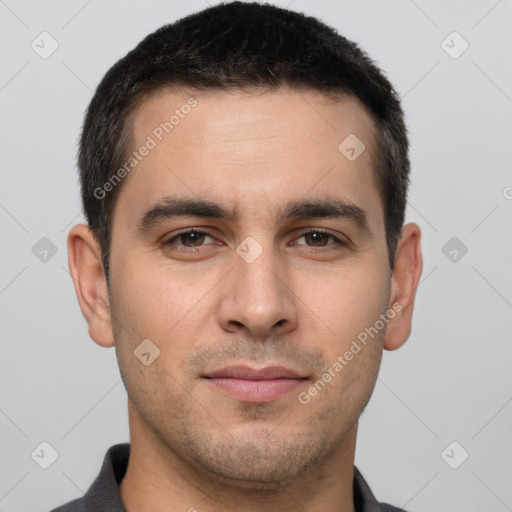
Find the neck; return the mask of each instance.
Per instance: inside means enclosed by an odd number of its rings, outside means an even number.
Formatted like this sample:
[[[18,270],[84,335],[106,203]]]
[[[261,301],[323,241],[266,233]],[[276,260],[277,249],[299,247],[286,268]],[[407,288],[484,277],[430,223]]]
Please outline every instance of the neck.
[[[353,491],[353,470],[357,424],[328,459],[293,480],[264,484],[229,480],[205,470],[189,460],[185,460],[171,450],[152,432],[143,423],[129,405],[131,443],[129,464],[125,476],[119,486],[120,497],[127,512],[211,512],[225,510],[252,512],[264,510],[268,512],[294,512],[298,509],[304,512],[322,511],[327,512],[354,512]]]

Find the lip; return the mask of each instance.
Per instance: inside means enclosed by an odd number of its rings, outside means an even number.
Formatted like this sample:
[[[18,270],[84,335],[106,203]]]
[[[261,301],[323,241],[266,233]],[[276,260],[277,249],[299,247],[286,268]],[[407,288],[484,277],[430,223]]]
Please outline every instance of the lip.
[[[271,366],[259,369],[255,369],[247,366],[230,366],[209,373],[203,377],[213,388],[239,400],[239,401],[251,403],[266,403],[274,401],[294,390],[305,382],[308,378],[289,368],[278,366]]]
[[[205,378],[232,378],[248,380],[259,380],[282,379],[301,379],[306,378],[295,371],[291,369],[281,366],[270,366],[259,369],[255,369],[248,366],[240,366],[231,366],[216,370],[207,374]]]

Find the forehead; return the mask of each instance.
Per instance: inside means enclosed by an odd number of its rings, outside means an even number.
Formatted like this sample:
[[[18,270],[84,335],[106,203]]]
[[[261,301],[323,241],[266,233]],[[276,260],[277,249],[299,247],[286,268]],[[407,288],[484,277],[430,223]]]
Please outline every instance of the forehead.
[[[364,106],[355,98],[347,97],[340,101],[330,100],[317,93],[292,91],[253,93],[226,91],[205,92],[167,91],[161,90],[146,97],[135,110],[131,122],[132,149],[138,154],[136,163],[123,184],[116,209],[124,209],[126,215],[140,213],[164,197],[192,196],[223,202],[240,216],[270,215],[289,201],[305,197],[333,199],[340,198],[361,206],[377,219],[382,216],[382,207],[374,170],[375,125]]]

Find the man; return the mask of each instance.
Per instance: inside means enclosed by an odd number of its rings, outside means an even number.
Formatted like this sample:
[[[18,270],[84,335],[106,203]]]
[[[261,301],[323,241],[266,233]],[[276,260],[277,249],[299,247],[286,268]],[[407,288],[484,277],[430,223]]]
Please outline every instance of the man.
[[[354,463],[357,424],[374,388],[383,349],[397,350],[410,335],[414,299],[422,268],[419,227],[412,223],[403,226],[409,175],[408,144],[401,106],[391,85],[369,58],[354,44],[314,18],[268,5],[234,2],[213,7],[156,30],[109,70],[96,91],[85,118],[79,153],[82,198],[88,225],[73,226],[68,237],[69,264],[78,299],[92,338],[98,345],[115,348],[128,399],[130,443],[115,445],[107,452],[100,474],[85,496],[57,509],[61,512],[82,511],[172,512],[183,511],[286,511],[363,512],[400,510],[377,501]]]

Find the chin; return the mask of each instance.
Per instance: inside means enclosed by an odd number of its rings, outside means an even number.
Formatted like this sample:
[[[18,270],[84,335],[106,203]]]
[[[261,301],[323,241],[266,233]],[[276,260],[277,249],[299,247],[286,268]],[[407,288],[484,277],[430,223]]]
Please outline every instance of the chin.
[[[231,487],[249,490],[270,492],[281,489],[285,485],[310,472],[315,470],[318,466],[329,454],[328,444],[325,439],[319,438],[313,439],[311,434],[296,434],[285,436],[286,432],[282,432],[281,438],[276,438],[275,431],[279,427],[274,426],[260,429],[257,434],[248,432],[243,436],[238,435],[234,440],[232,435],[216,443],[210,438],[207,446],[194,440],[188,447],[193,453],[192,458],[201,468],[216,479]]]

